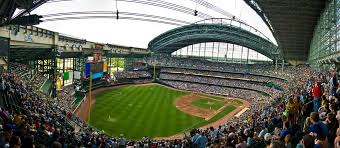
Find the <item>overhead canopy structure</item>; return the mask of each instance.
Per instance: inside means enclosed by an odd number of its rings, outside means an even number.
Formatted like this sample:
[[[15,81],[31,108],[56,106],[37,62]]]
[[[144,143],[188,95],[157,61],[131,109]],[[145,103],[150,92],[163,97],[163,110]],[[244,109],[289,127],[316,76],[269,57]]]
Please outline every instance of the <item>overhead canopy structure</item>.
[[[106,53],[108,54],[104,54],[108,57],[123,58],[142,58],[150,56],[150,54],[137,54],[133,53],[129,54],[125,54],[111,53]]]
[[[38,46],[34,47],[20,46],[12,46],[9,51],[9,56],[12,62],[13,61],[22,61],[37,60],[50,59],[55,57],[60,58],[82,58],[83,56],[83,52],[81,51],[53,51],[53,48],[43,47]]]
[[[51,57],[53,55],[52,48],[33,47],[15,46],[16,47],[11,47],[9,51],[9,55],[10,61],[25,61],[41,59],[47,59]]]
[[[166,32],[158,36],[148,43],[148,49],[156,53],[165,53],[170,54],[175,51],[184,47],[195,44],[207,42],[220,42],[231,43],[235,44],[252,49],[266,56],[271,59],[274,59],[279,56],[278,47],[274,44],[266,37],[260,32],[254,28],[246,24],[230,19],[209,19],[197,23],[176,28]],[[238,24],[234,25],[236,21]]]
[[[83,52],[81,51],[70,51],[66,52],[58,52],[57,55],[58,58],[82,58],[83,56]]]
[[[0,25],[9,21],[13,19],[24,15],[37,8],[48,1],[49,0],[0,0]],[[14,15],[14,12],[18,9],[20,9],[16,15]]]
[[[308,57],[311,42],[313,35],[314,29],[317,24],[320,14],[324,8],[327,0],[244,0],[249,6],[257,12],[267,25],[272,32],[278,43],[279,47],[282,51],[285,59],[291,61],[299,61],[306,62]]]

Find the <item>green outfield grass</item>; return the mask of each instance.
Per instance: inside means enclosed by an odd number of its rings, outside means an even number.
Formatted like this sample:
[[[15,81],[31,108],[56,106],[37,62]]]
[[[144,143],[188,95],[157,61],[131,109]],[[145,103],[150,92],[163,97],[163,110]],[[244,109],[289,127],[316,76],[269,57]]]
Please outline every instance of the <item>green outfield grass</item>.
[[[125,86],[102,92],[96,95],[96,102],[91,111],[90,124],[100,130],[102,130],[107,134],[113,136],[117,136],[120,134],[124,134],[126,138],[134,139],[138,139],[144,136],[155,137],[171,136],[185,131],[191,128],[207,124],[219,119],[231,111],[225,109],[214,117],[214,120],[205,121],[204,119],[187,114],[182,112],[176,108],[175,103],[176,98],[190,94],[187,92],[178,91],[157,85],[148,85],[146,86]]]
[[[227,103],[223,101],[219,101],[207,98],[199,98],[201,99],[194,100],[192,103],[192,104],[201,108],[213,110],[217,110],[226,104]]]

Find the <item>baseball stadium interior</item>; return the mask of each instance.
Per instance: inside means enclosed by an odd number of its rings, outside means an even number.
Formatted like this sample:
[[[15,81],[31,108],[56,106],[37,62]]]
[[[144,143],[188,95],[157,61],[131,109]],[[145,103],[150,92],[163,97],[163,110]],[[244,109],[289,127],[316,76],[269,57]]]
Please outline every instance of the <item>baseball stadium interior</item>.
[[[340,88],[338,79],[340,68],[340,0],[0,0],[0,147],[9,148],[167,148],[333,148],[340,148]]]

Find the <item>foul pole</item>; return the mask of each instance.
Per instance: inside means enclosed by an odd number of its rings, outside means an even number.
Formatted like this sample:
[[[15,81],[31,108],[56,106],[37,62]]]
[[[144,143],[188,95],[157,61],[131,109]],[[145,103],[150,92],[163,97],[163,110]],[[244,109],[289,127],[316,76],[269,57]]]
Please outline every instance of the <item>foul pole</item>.
[[[88,112],[88,123],[90,123],[90,116],[91,108],[92,94],[92,72],[90,72],[90,76],[89,89],[89,97]]]
[[[154,62],[154,81],[156,81],[156,64]]]

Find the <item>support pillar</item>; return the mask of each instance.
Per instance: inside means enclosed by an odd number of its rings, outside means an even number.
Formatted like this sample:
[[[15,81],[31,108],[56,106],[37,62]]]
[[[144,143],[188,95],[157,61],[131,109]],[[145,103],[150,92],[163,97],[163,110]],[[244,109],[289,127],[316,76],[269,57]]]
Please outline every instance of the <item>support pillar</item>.
[[[199,43],[199,56],[197,57],[201,57],[201,54],[200,56],[201,52],[201,43]]]
[[[243,45],[241,48],[241,54],[240,63],[242,63],[243,51]]]
[[[227,43],[227,50],[225,56],[225,61],[226,63],[228,58],[228,54],[229,48],[228,50],[229,46],[229,43]]]
[[[220,60],[220,42],[218,42],[218,48],[217,59],[218,63]]]
[[[62,61],[63,61],[62,70],[62,76],[65,72],[65,58],[63,58]],[[63,77],[62,86],[66,85],[65,84],[65,81]]]
[[[72,66],[72,84],[76,83],[75,82],[74,75],[75,77],[76,65],[76,58],[72,58],[72,63],[73,61]]]
[[[233,45],[232,56],[232,63],[234,63],[234,54],[235,48],[235,44],[231,44]]]
[[[180,55],[178,56],[182,58],[182,49],[179,50],[180,54],[179,52]]]
[[[117,73],[119,69],[118,66],[118,62],[119,58],[115,58],[116,67],[116,71]]]
[[[277,71],[278,66],[278,62],[276,57],[275,59],[275,71]]]
[[[213,41],[213,46],[211,52],[212,50],[212,55],[211,59],[213,60],[214,54],[214,43]]]
[[[187,50],[186,57],[190,56],[189,55],[189,46],[187,46]]]
[[[249,48],[247,48],[247,63],[245,64],[249,64]]]
[[[206,59],[206,41],[204,44],[204,59]]]
[[[194,45],[191,45],[192,49],[191,47],[191,55],[193,58],[194,54]]]
[[[50,73],[50,77],[52,81],[52,85],[53,83],[51,90],[52,88],[52,98],[56,98],[57,96],[57,89],[56,91],[57,87],[56,88],[57,84],[57,76],[56,78],[57,70],[57,62],[56,57],[57,59],[56,55],[57,56],[55,53],[57,53],[57,50],[55,46],[52,51],[54,53],[52,57],[50,65],[50,69],[51,67],[53,71],[54,72]]]
[[[112,68],[111,70],[112,66],[112,58],[110,57],[108,58],[109,60],[108,66],[109,64],[108,69],[108,73],[111,75]]]
[[[284,59],[282,59],[282,67],[281,71],[283,74],[284,66]]]

